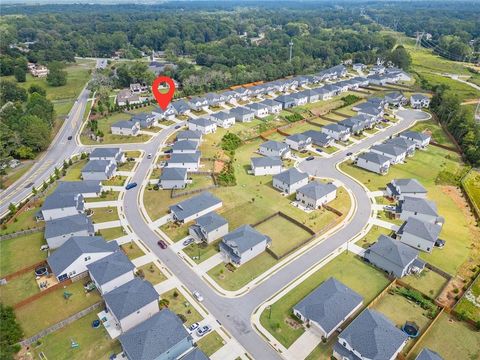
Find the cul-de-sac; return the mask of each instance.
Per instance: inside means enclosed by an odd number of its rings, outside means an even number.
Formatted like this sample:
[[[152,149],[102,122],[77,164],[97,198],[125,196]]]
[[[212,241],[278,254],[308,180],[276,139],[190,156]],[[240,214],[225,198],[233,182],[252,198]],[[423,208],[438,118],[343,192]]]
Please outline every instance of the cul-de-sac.
[[[0,5],[0,360],[239,360],[455,360],[480,359],[480,4],[461,0],[265,2],[237,0],[229,2],[177,2],[41,1],[22,4],[8,0]]]

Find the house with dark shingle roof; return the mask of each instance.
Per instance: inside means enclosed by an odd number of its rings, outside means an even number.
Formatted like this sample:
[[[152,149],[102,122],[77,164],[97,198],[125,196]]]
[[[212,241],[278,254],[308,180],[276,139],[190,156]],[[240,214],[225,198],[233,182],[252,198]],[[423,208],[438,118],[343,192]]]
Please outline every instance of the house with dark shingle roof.
[[[407,334],[397,327],[385,316],[376,310],[370,309],[366,309],[351,322],[345,330],[339,334],[338,339],[334,346],[333,355],[336,359],[360,360],[364,359],[375,360],[394,360],[406,344],[409,338]]]
[[[188,140],[177,140],[172,146],[172,153],[196,153],[199,145],[198,141]]]
[[[424,348],[418,355],[415,359],[416,360],[443,360],[443,359],[438,353],[427,348]]]
[[[338,141],[348,141],[348,140],[350,136],[350,129],[338,124],[329,124],[322,127],[321,131],[327,135]]]
[[[210,117],[217,125],[218,126],[224,128],[229,128],[235,124],[235,116],[229,111],[219,111],[221,112],[214,113],[210,115]]]
[[[336,198],[337,192],[337,188],[334,184],[330,183],[326,184],[316,181],[312,181],[298,189],[296,193],[296,200],[304,206],[312,209],[316,209],[332,201]]]
[[[237,266],[241,265],[252,259],[265,251],[265,249],[271,245],[271,238],[262,234],[249,225],[243,225],[224,236],[222,240],[219,244],[220,252],[225,263],[231,263]]]
[[[417,94],[412,94],[410,97],[410,102],[411,106],[415,109],[428,108],[430,104],[430,98],[425,95],[416,93]]]
[[[438,238],[442,228],[442,225],[423,221],[413,217],[410,217],[405,221],[397,232],[397,238],[402,242],[414,248],[427,252],[431,252]]]
[[[399,147],[405,149],[407,156],[413,156],[415,153],[416,146],[414,142],[402,137],[393,137],[395,138],[388,139],[383,143],[385,144],[392,145],[396,147]]]
[[[360,167],[367,170],[383,175],[387,173],[389,169],[390,165],[390,158],[380,154],[369,151],[361,154],[358,156],[356,162],[355,161],[356,166]]]
[[[64,217],[49,221],[45,221],[45,229],[44,236],[50,249],[56,249],[66,242],[71,236],[93,236],[95,233],[93,224],[89,217],[84,214],[78,214],[72,216]]]
[[[119,250],[117,243],[115,241],[107,242],[100,236],[72,236],[47,258],[50,268],[58,281],[63,281],[82,274],[87,271],[87,266]]]
[[[277,157],[283,158],[289,155],[290,151],[289,147],[286,143],[270,140],[260,145],[259,148],[258,152],[264,156]]]
[[[218,209],[223,205],[222,201],[209,192],[203,192],[200,194],[189,198],[169,207],[171,213],[174,221],[185,223],[196,219],[203,215]]]
[[[365,128],[365,124],[361,121],[360,120],[353,117],[352,117],[344,119],[338,122],[338,124],[345,127],[349,129],[351,134],[360,134]]]
[[[283,168],[283,163],[280,157],[271,157],[265,156],[267,157],[251,157],[251,168],[254,176],[273,175],[279,174]]]
[[[209,104],[207,99],[206,98],[198,97],[192,97],[188,102],[190,108],[196,111],[200,111],[206,109],[207,109]]]
[[[334,141],[334,139],[328,135],[320,131],[312,130],[308,130],[302,133],[302,134],[311,138],[312,140],[312,144],[322,147],[328,147],[333,145]]]
[[[194,141],[201,142],[202,138],[202,133],[198,131],[186,130],[185,130],[177,133],[176,140],[179,141],[186,140],[190,141]]]
[[[254,111],[256,117],[262,118],[268,115],[269,111],[269,107],[263,104],[258,102],[254,102],[246,105],[244,106],[247,108]]]
[[[123,251],[115,251],[115,252],[89,264],[86,266],[92,280],[101,294],[105,294],[134,279],[134,271],[135,267],[125,254]]]
[[[158,114],[161,109],[159,108],[160,110],[156,110],[154,109],[152,113],[140,113],[133,115],[130,121],[134,122],[139,124],[141,129],[149,128],[155,125],[156,120],[159,116],[155,114]]]
[[[155,124],[156,121],[161,120],[159,121],[166,120],[172,120],[174,119],[177,112],[176,108],[174,107],[172,103],[170,103],[165,110],[157,106],[152,111],[152,115],[154,119],[155,120],[151,121],[150,126]],[[143,124],[144,125],[140,124],[142,128],[149,127],[148,123]]]
[[[180,319],[175,313],[168,309],[163,309],[152,316],[123,334],[119,338],[123,351],[128,360],[174,360],[179,358],[193,348],[193,340],[191,335],[187,332]]]
[[[420,273],[425,268],[425,262],[418,258],[419,253],[418,251],[403,243],[388,236],[380,235],[375,243],[370,246],[364,253],[364,257],[367,261],[391,275],[400,278],[407,275],[415,273],[416,274]]]
[[[270,99],[266,99],[260,102],[260,104],[267,106],[269,114],[279,114],[282,109],[282,107],[280,103],[274,100]]]
[[[425,149],[429,144],[431,140],[431,136],[424,133],[412,131],[406,130],[408,131],[401,132],[399,136],[407,139],[414,142],[416,145],[417,149]]]
[[[118,163],[120,162],[120,163],[125,161],[124,153],[122,152],[120,148],[116,147],[111,147],[113,148],[95,148],[89,155],[89,160],[112,160]]]
[[[355,314],[363,306],[363,297],[345,285],[334,278],[330,277],[293,307],[293,314],[305,323],[319,331],[322,337],[329,338],[344,322]]]
[[[217,129],[217,124],[212,121],[206,118],[198,118],[196,119],[190,119],[188,122],[188,129],[194,131],[198,131],[203,134],[205,134],[214,133]]]
[[[82,195],[84,198],[88,198],[97,197],[101,195],[102,189],[101,181],[97,180],[83,180],[81,181],[59,181],[55,192],[60,193],[70,193]]]
[[[244,107],[236,107],[232,109],[231,108],[230,112],[234,117],[236,122],[249,122],[253,120],[255,116],[255,111],[251,109]]]
[[[303,134],[299,133],[285,137],[285,143],[288,144],[291,149],[299,151],[306,149],[311,143],[312,142],[311,138]]]
[[[399,201],[398,205],[396,208],[396,216],[405,221],[409,218],[414,218],[431,223],[442,224],[444,223],[444,217],[439,216],[436,204],[429,200],[423,198],[411,197],[404,197],[404,199]]]
[[[396,146],[391,144],[379,144],[371,147],[370,150],[371,152],[379,154],[389,158],[391,165],[400,163],[404,161],[406,157],[407,153],[406,148]]]
[[[181,360],[210,360],[210,358],[203,352],[197,347],[194,348],[194,349],[190,351],[185,355],[178,359]]]
[[[137,136],[140,130],[140,124],[136,122],[128,120],[121,120],[111,125],[111,134],[116,135]]]
[[[425,198],[427,194],[426,188],[416,179],[394,179],[389,183],[388,183],[386,188],[387,196],[391,197],[398,200],[403,200],[405,196],[412,197]]]
[[[52,220],[64,217],[71,216],[78,214],[81,214],[85,212],[85,205],[83,197],[81,194],[70,193],[66,193],[54,191],[53,193],[46,197],[46,198],[40,209],[41,219],[46,220]]]
[[[104,294],[103,295],[107,311],[112,315],[116,327],[120,328],[122,332],[127,331],[155,315],[159,310],[159,303],[158,305],[159,296],[151,283],[136,277],[134,279]]]
[[[189,226],[189,233],[191,236],[199,241],[203,241],[207,243],[210,243],[222,237],[228,233],[229,229],[228,223],[226,219],[214,212],[211,212],[196,219],[196,224]]]
[[[163,189],[177,189],[184,188],[187,184],[187,168],[180,168],[172,167],[174,168],[167,167],[163,167],[161,175],[159,181],[159,186]]]
[[[396,92],[387,93],[385,96],[385,100],[389,105],[399,107],[397,106],[404,105],[407,103],[407,99],[401,92],[395,91]]]
[[[289,195],[295,192],[300,188],[308,184],[309,179],[308,174],[301,172],[295,168],[291,168],[278,174],[273,176],[273,187]]]
[[[189,105],[185,100],[181,99],[171,102],[172,107],[174,108],[177,114],[182,115],[184,114],[190,110],[190,106]]]
[[[184,168],[188,171],[198,171],[200,166],[201,154],[199,151],[192,153],[172,153],[170,157],[166,162],[165,167],[174,168]]]
[[[89,160],[85,166],[81,169],[81,175],[83,180],[107,180],[114,176],[117,166],[116,162],[112,160]]]

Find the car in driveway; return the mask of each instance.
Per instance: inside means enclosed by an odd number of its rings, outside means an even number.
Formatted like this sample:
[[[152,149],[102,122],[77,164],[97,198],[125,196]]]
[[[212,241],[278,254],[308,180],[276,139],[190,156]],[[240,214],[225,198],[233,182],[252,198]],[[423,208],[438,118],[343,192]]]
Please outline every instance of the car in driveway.
[[[137,183],[133,182],[134,183],[130,183],[126,185],[125,189],[128,190],[129,190],[136,187],[137,185]]]
[[[204,299],[202,295],[197,291],[194,291],[193,293],[194,297],[198,300],[196,301],[202,302]]]
[[[205,325],[197,329],[197,332],[196,332],[199,337],[201,337],[203,336],[212,330],[211,326],[209,325]]]
[[[194,241],[194,239],[193,238],[189,238],[185,240],[184,240],[182,244],[184,245],[182,246],[187,246],[193,243]]]
[[[198,322],[196,322],[192,324],[188,327],[188,330],[192,332],[196,330],[200,325]]]
[[[157,243],[161,249],[166,249],[168,246],[164,240],[159,240]]]
[[[322,149],[318,148],[315,149],[315,150],[320,153],[324,152],[323,151]]]

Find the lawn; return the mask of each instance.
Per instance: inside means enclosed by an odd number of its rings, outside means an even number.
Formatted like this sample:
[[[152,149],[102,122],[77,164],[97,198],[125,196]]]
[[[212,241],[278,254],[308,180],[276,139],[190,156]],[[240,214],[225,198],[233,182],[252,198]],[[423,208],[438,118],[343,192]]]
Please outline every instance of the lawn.
[[[383,210],[380,211],[378,211],[377,216],[377,218],[383,221],[389,222],[399,226],[403,224],[405,222],[399,218],[397,219],[390,216],[390,214]]]
[[[134,161],[129,161],[122,163],[118,166],[117,170],[120,171],[132,171],[134,168],[136,164],[136,162]]]
[[[124,185],[127,178],[128,177],[124,176],[117,175],[106,181],[102,181],[102,185],[107,186],[122,186]]]
[[[33,345],[31,349],[37,359],[41,351],[48,359],[65,360],[95,360],[100,359],[104,360],[108,359],[110,355],[121,353],[121,348],[120,343],[116,340],[112,340],[103,326],[96,329],[92,328],[91,324],[94,320],[98,320],[95,311],[77,320],[63,328],[42,338],[39,345]],[[79,344],[79,348],[71,348],[71,342],[73,340]]]
[[[133,150],[131,151],[126,151],[125,153],[125,157],[130,158],[128,157],[137,158],[141,156],[141,151],[137,150]]]
[[[131,243],[121,245],[121,248],[125,253],[130,260],[132,260],[141,256],[145,255],[145,254],[134,241],[129,242]]]
[[[165,293],[160,295],[160,299],[165,299],[169,301],[168,308],[176,314],[181,314],[186,317],[187,321],[186,321],[185,325],[188,326],[203,319],[199,313],[186,299],[176,288]]]
[[[266,329],[282,344],[288,348],[304,333],[304,329],[298,324],[292,327],[289,323],[295,323],[292,312],[292,307],[320,285],[324,281],[333,276],[340,281],[354,290],[364,297],[364,304],[367,304],[375,297],[390,283],[383,273],[368,265],[358,258],[349,253],[342,253],[313,274],[300,284],[290,291],[261,314],[260,319],[262,326]]]
[[[272,240],[271,251],[280,257],[284,255],[303,242],[311,236],[309,232],[281,216],[276,216],[257,226],[256,225],[256,230],[265,235],[269,236]]]
[[[99,197],[91,198],[84,198],[85,202],[89,203],[94,202],[115,201],[118,200],[118,199],[120,192],[116,191],[104,191]]]
[[[12,306],[21,301],[39,292],[40,290],[35,280],[35,275],[33,270],[11,280],[9,280],[7,284],[1,286],[0,297],[0,302],[4,304]]]
[[[74,164],[68,167],[66,174],[61,180],[64,181],[77,181],[81,180],[81,171],[88,161],[88,159],[84,159],[74,163]]]
[[[434,299],[438,296],[443,288],[447,282],[447,279],[446,279],[437,273],[426,268],[418,275],[410,275],[403,278],[401,280],[406,283],[428,296]]]
[[[204,242],[198,243],[194,243],[190,245],[183,249],[183,252],[188,256],[196,263],[198,264],[204,261],[213,256],[219,252],[218,244],[220,241],[220,239],[209,244],[207,244]]]
[[[474,321],[480,321],[480,306],[479,302],[480,296],[480,277],[477,277],[476,281],[472,286],[470,290],[466,293],[464,295],[457,304],[455,309],[458,313],[463,314],[468,318]],[[475,305],[474,300],[477,304]]]
[[[373,225],[369,232],[362,238],[356,242],[356,245],[360,246],[364,248],[368,248],[371,244],[375,243],[380,235],[391,235],[392,231],[388,229],[375,225]]]
[[[189,235],[189,226],[193,224],[193,222],[189,222],[185,224],[181,225],[178,224],[173,222],[169,222],[159,228],[163,231],[164,231],[173,242],[177,242]],[[176,200],[179,201],[181,200]]]
[[[43,236],[43,232],[36,232],[36,233],[25,235],[11,239],[0,241],[0,277],[4,277],[4,276],[46,259],[48,253],[40,250],[41,245],[45,244]]]
[[[91,209],[93,213],[91,217],[93,223],[99,223],[113,221],[119,220],[119,217],[118,212],[116,207],[105,207],[101,208],[97,208]]]
[[[224,344],[224,342],[220,335],[216,332],[218,331],[214,331],[204,336],[199,340],[197,342],[197,346],[208,356],[210,356],[220,349]]]
[[[464,359],[475,360],[480,358],[480,336],[478,336],[478,331],[472,330],[467,324],[451,318],[444,312],[417,346],[414,352],[409,356],[409,360],[413,360],[423,348],[428,348],[439,353],[445,359]]]
[[[102,229],[98,231],[99,235],[103,236],[105,240],[110,241],[108,240],[113,240],[123,236],[127,234],[126,233],[123,228],[124,227],[119,226],[119,227],[110,228]]]
[[[137,269],[142,271],[144,276],[144,279],[148,281],[152,284],[155,285],[161,282],[166,280],[167,278],[159,268],[152,262],[151,262],[140,267]]]
[[[421,132],[425,131],[431,134],[433,140],[438,143],[447,146],[454,147],[454,145],[443,130],[440,125],[439,125],[433,120],[427,120],[419,122],[412,127],[411,130]]]
[[[24,331],[26,338],[34,335],[40,331],[61,321],[88,307],[101,300],[101,296],[96,290],[86,294],[83,285],[83,281],[79,281],[65,287],[62,287],[52,292],[47,294],[31,303],[15,310],[16,316]],[[68,301],[64,297],[64,292],[68,292],[72,294]]]
[[[463,180],[463,186],[472,203],[475,205],[480,215],[480,171],[472,169],[468,174]]]
[[[11,234],[23,230],[35,228],[39,227],[43,227],[43,223],[37,222],[35,215],[39,210],[41,205],[41,201],[37,201],[37,202],[29,204],[29,208],[20,214],[15,216],[15,220],[14,220],[8,224],[3,224],[0,230],[0,235]]]

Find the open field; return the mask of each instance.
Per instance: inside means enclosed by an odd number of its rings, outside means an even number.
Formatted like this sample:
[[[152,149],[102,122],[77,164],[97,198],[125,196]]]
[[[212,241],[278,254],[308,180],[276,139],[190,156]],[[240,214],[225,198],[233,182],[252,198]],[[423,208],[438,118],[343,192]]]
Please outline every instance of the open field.
[[[214,353],[218,350],[224,345],[224,341],[223,340],[217,332],[218,331],[214,331],[204,336],[199,340],[197,342],[197,346],[208,356],[212,355]]]
[[[173,289],[159,296],[161,299],[165,299],[169,301],[168,308],[172,311],[177,314],[181,314],[186,317],[187,320],[185,324],[187,327],[194,323],[202,320],[202,316],[198,312],[186,299],[177,289]]]
[[[480,171],[478,170],[472,169],[463,180],[463,185],[465,190],[471,201],[480,213]]]
[[[454,145],[440,126],[433,120],[428,120],[419,122],[410,129],[414,131],[425,132],[423,131],[430,133],[434,141],[442,145],[451,146],[449,147],[454,147]]]
[[[40,290],[35,280],[34,270],[33,270],[8,281],[6,285],[2,285],[0,293],[0,302],[6,305],[12,306],[21,301],[41,291]]]
[[[11,239],[0,241],[0,277],[4,276],[46,259],[48,253],[40,250],[41,245],[45,244],[43,236],[43,232],[37,232],[32,234],[22,236]]]
[[[292,343],[304,333],[303,327],[299,325],[292,313],[292,307],[300,301],[317,287],[324,281],[332,276],[363,296],[365,305],[367,304],[388,285],[389,281],[381,272],[363,262],[362,260],[349,253],[342,253],[313,274],[300,284],[290,291],[284,296],[261,314],[260,320],[263,327],[269,331],[278,341],[288,348]],[[297,325],[291,326],[292,323]]]
[[[144,275],[144,279],[148,281],[153,285],[155,285],[167,279],[167,278],[159,268],[152,262],[151,262],[140,267],[137,269],[142,271]]]
[[[41,206],[42,201],[37,201],[29,205],[29,209],[25,210],[20,214],[14,217],[17,220],[14,220],[8,224],[3,224],[0,230],[0,235],[11,234],[19,231],[43,226],[43,222],[37,222],[35,216],[39,210]]]
[[[434,299],[439,295],[442,289],[447,283],[447,279],[446,279],[437,273],[426,268],[418,275],[410,275],[403,278],[401,280],[406,283],[410,285],[424,294]]]

